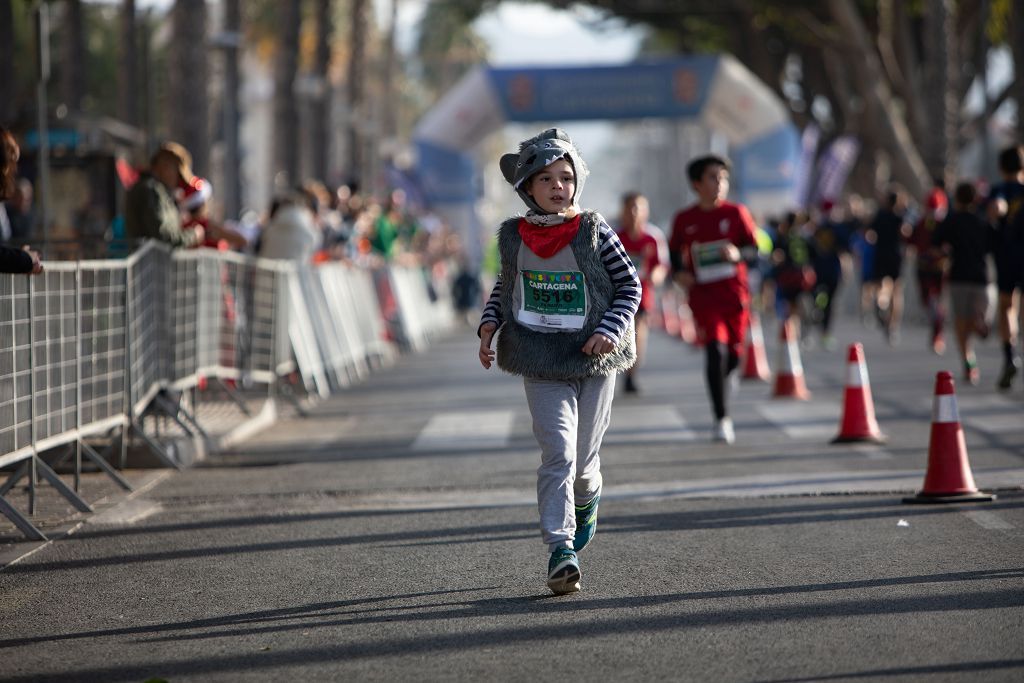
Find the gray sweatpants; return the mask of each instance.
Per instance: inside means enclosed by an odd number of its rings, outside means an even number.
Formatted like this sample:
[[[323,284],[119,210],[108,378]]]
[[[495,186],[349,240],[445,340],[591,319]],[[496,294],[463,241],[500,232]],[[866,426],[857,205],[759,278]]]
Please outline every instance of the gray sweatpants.
[[[575,535],[575,504],[586,505],[601,489],[601,481],[599,449],[610,419],[616,376],[612,375],[575,380],[551,380],[523,379],[526,397],[533,420],[533,430],[541,450],[541,465],[538,469],[537,491],[543,540],[551,552],[560,547],[570,547]]]

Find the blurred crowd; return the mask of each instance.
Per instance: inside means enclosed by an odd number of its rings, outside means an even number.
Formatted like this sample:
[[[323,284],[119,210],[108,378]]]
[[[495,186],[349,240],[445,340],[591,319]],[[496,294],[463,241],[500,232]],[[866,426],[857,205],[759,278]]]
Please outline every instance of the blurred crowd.
[[[178,248],[210,248],[235,251],[270,259],[284,259],[306,264],[340,261],[370,267],[393,263],[410,266],[423,266],[443,277],[451,264],[463,260],[461,238],[443,221],[425,208],[411,205],[402,189],[391,189],[385,198],[366,195],[347,185],[331,188],[315,179],[278,193],[264,212],[248,211],[236,219],[214,221],[209,211],[215,190],[209,181],[192,173],[190,153],[178,143],[168,142],[161,145],[126,193],[123,237],[133,243],[143,239],[158,239]]]
[[[863,326],[879,329],[891,345],[900,344],[907,279],[912,278],[920,315],[926,322],[928,349],[942,355],[947,348],[947,330],[952,330],[964,369],[963,380],[977,385],[980,376],[972,340],[998,332],[1004,362],[996,385],[1006,390],[1021,370],[1019,343],[1020,299],[1024,276],[1024,175],[1024,148],[1016,146],[1003,150],[999,158],[1001,178],[991,185],[963,180],[950,190],[938,179],[923,198],[912,198],[901,187],[889,186],[872,202],[853,193],[835,202],[827,200],[808,211],[795,211],[767,220],[759,230],[759,254],[751,269],[755,308],[772,311],[801,330],[804,345],[837,346],[831,329],[840,287],[856,287],[858,312]]]

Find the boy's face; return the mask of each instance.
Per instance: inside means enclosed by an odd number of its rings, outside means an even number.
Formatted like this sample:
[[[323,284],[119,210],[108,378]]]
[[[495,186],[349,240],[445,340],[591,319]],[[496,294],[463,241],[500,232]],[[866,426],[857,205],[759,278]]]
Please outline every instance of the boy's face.
[[[574,170],[571,164],[565,159],[559,159],[552,163],[536,174],[530,179],[527,191],[538,206],[548,213],[559,213],[571,206],[576,187]]]
[[[647,200],[642,197],[628,199],[623,206],[622,223],[631,226],[644,225],[648,219],[649,215],[649,206]]]
[[[724,167],[718,164],[712,164],[705,168],[700,180],[693,183],[694,189],[702,203],[708,204],[717,203],[725,199],[729,189],[729,171]]]

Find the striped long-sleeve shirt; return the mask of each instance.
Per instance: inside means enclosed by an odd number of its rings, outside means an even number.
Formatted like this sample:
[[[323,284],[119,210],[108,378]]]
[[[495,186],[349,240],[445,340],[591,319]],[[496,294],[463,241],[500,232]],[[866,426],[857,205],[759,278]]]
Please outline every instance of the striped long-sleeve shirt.
[[[641,285],[638,275],[619,238],[606,222],[601,221],[599,228],[599,249],[602,262],[615,288],[615,293],[612,303],[603,316],[595,331],[609,338],[614,344],[618,344],[637,310],[641,299]],[[500,327],[504,322],[502,317],[500,299],[503,284],[500,273],[482,313],[480,326],[490,322]]]

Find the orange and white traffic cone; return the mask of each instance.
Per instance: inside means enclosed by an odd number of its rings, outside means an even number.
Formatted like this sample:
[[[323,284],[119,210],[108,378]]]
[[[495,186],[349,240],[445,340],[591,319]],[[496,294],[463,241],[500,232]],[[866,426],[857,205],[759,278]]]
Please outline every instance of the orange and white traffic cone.
[[[811,396],[805,384],[798,342],[791,330],[791,323],[787,320],[781,325],[779,356],[772,396],[774,398],[790,398],[800,400],[809,400]]]
[[[929,445],[927,470],[922,489],[916,496],[904,498],[903,503],[946,503],[992,501],[996,495],[980,492],[976,487],[968,460],[966,443],[959,417],[952,373],[944,371],[937,373],[933,406],[933,413]]]
[[[838,434],[830,443],[868,442],[883,443],[886,439],[879,429],[876,419],[863,349],[861,343],[854,343],[849,346],[847,366],[847,377],[844,395],[843,410]]]
[[[751,313],[749,329],[748,330],[743,373],[741,377],[744,380],[768,381],[771,376],[766,353],[763,333],[758,314]]]

